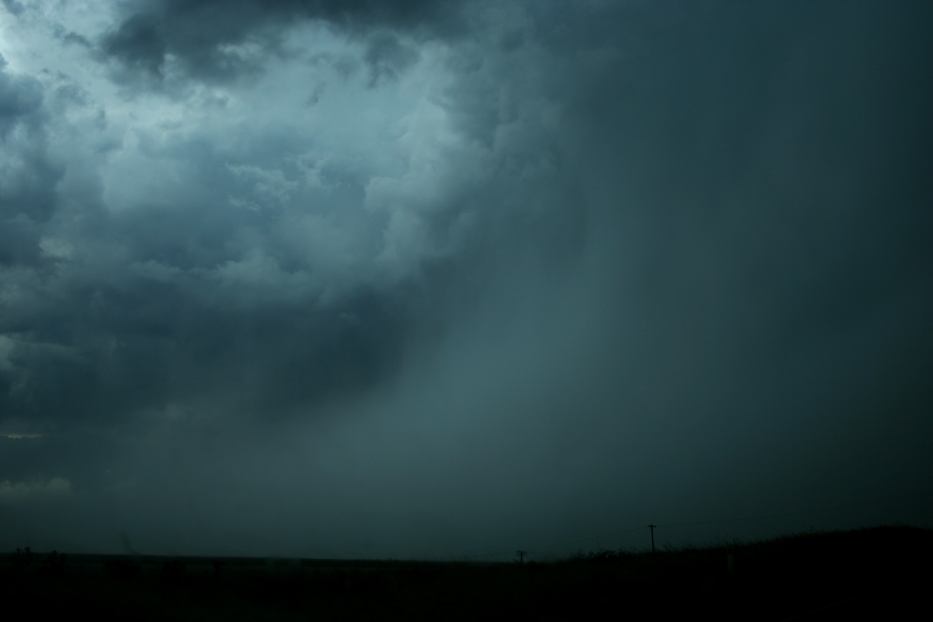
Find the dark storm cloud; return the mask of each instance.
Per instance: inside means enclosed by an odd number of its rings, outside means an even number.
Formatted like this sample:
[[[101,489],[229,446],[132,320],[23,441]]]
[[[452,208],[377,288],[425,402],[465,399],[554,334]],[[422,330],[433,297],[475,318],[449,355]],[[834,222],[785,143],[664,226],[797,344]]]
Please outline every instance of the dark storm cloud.
[[[933,185],[924,171],[933,125],[923,111],[933,100],[928,62],[929,42],[919,25],[929,8],[917,3],[892,11],[870,4],[827,3],[774,7],[705,4],[670,14],[651,10],[627,14],[629,28],[652,35],[613,59],[602,46],[612,39],[596,30],[577,52],[589,54],[593,64],[580,75],[585,85],[571,94],[581,155],[594,165],[585,188],[605,208],[593,219],[606,234],[597,256],[618,266],[619,272],[606,268],[620,319],[617,348],[641,353],[617,402],[642,415],[670,421],[670,454],[657,462],[687,463],[689,452],[704,446],[724,456],[723,472],[705,482],[706,490],[716,490],[731,468],[751,468],[759,479],[746,485],[748,498],[763,497],[768,486],[818,496],[820,487],[883,497],[882,479],[905,499],[930,486],[923,465],[926,444],[906,442],[905,429],[929,434],[929,392],[918,379],[930,368],[933,339],[917,320],[933,310],[933,298],[920,275],[933,259],[920,231],[930,230]],[[580,46],[545,20],[541,30],[561,48]],[[768,457],[768,466],[746,463],[753,452]],[[693,433],[704,439],[688,450],[689,440],[675,435]]]
[[[323,129],[303,139],[299,118],[278,127],[256,113],[235,125],[203,123],[172,134],[173,117],[114,142],[106,119],[90,126],[105,149],[42,146],[53,108],[37,81],[6,71],[0,75],[0,122],[9,158],[0,243],[0,431],[45,433],[0,450],[2,493],[41,519],[23,500],[67,489],[74,530],[36,521],[35,540],[113,549],[123,528],[145,552],[439,556],[520,547],[565,553],[581,547],[636,545],[631,528],[650,522],[708,523],[659,529],[673,543],[895,521],[930,524],[932,296],[929,286],[933,126],[928,3],[734,3],[598,2],[495,5],[502,14],[460,23],[459,4],[350,2],[174,2],[128,3],[103,47],[122,62],[159,75],[174,56],[191,76],[220,77],[243,67],[229,45],[277,38],[290,19],[321,19],[349,30],[371,72],[361,90],[327,108],[332,88],[314,88],[314,112],[342,131],[393,105],[386,92],[431,56],[419,37],[471,22],[477,30],[447,41],[442,64],[446,86],[375,129],[365,125],[366,153],[350,152],[351,131],[316,153]],[[275,82],[261,104],[276,105],[292,89]],[[759,514],[785,516],[767,523],[729,523],[734,518]],[[148,100],[136,112],[144,119],[161,111]],[[183,116],[200,112],[194,99],[182,102]],[[369,154],[391,161],[383,168],[364,160]]]
[[[16,16],[21,14],[26,10],[23,4],[17,0],[3,0],[3,4],[10,13]]]
[[[318,262],[309,263],[307,244],[280,208],[264,215],[251,208],[231,208],[228,193],[253,193],[253,181],[230,165],[240,156],[257,163],[291,154],[297,147],[292,139],[268,133],[246,142],[242,154],[220,153],[202,140],[172,146],[164,153],[150,146],[150,156],[181,160],[197,183],[166,193],[154,204],[112,212],[105,208],[94,170],[82,171],[78,158],[106,157],[115,147],[97,136],[82,137],[76,152],[48,153],[48,129],[65,134],[54,115],[87,114],[92,132],[108,133],[106,118],[96,116],[86,94],[68,85],[46,91],[37,80],[4,70],[0,75],[0,105],[5,153],[0,168],[0,266],[6,266],[0,281],[0,336],[5,347],[0,365],[0,414],[11,425],[39,431],[56,430],[68,437],[98,434],[109,426],[128,426],[168,412],[187,422],[193,401],[204,405],[196,417],[226,416],[275,419],[290,414],[299,403],[309,406],[360,390],[390,374],[404,333],[402,303],[365,285],[339,284],[341,294],[322,303],[322,293],[331,285]],[[62,452],[60,462],[80,471],[71,452]],[[68,192],[60,195],[55,187],[67,176]]]
[[[148,0],[128,4],[126,14],[112,32],[106,35],[102,42],[103,51],[134,69],[138,69],[161,78],[169,55],[178,59],[186,71],[197,77],[218,78],[231,77],[249,68],[251,62],[229,47],[253,41],[273,50],[283,27],[298,20],[319,20],[351,32],[364,32],[378,28],[424,35],[447,35],[459,30],[459,1],[397,0],[392,1],[354,0],[288,0],[270,3],[253,0],[222,1],[218,0]],[[390,74],[408,62],[412,52],[401,46],[388,34],[382,34],[370,47],[367,58],[373,65],[374,77]]]
[[[0,129],[4,137],[8,134],[14,125],[25,122],[32,125],[29,121],[42,106],[42,90],[38,82],[28,78],[12,76],[6,71],[7,61],[0,56],[0,68],[3,72],[0,82],[0,119],[2,123]]]
[[[54,210],[56,201],[55,187],[63,172],[60,166],[52,162],[47,154],[45,128],[47,116],[43,100],[43,90],[38,81],[26,76],[12,74],[6,66],[6,61],[0,55],[0,143],[4,151],[0,167],[0,263],[34,263],[38,256],[38,224],[48,219]]]
[[[137,278],[112,285],[90,284],[55,294],[86,302],[72,303],[68,309],[55,309],[55,300],[41,301],[28,317],[8,318],[3,327],[19,337],[9,376],[5,415],[31,421],[35,426],[68,428],[130,423],[150,409],[160,411],[174,402],[209,400],[230,401],[229,419],[248,411],[254,419],[270,421],[289,413],[298,403],[311,407],[328,397],[362,389],[388,372],[399,335],[399,321],[382,302],[361,299],[344,301],[339,310],[309,310],[307,306],[223,311],[195,300],[198,296],[177,284],[155,283]]]
[[[743,312],[743,305],[754,305],[749,317],[766,323],[779,350],[792,351],[785,339],[793,335],[805,342],[851,328],[854,318],[875,318],[885,305],[930,306],[930,295],[915,288],[921,268],[931,257],[919,231],[929,228],[933,185],[923,173],[925,145],[933,134],[933,122],[920,112],[933,99],[933,85],[923,69],[927,50],[912,13],[828,3],[805,9],[805,24],[781,11],[750,7],[722,12],[693,11],[675,28],[652,28],[656,41],[642,47],[638,59],[645,72],[630,72],[623,88],[602,90],[603,99],[578,100],[579,109],[607,116],[623,111],[604,145],[627,144],[613,164],[625,172],[626,191],[652,204],[628,224],[638,227],[657,263],[644,277],[648,288],[668,283],[671,295],[687,294],[688,279],[703,279],[710,292],[697,289],[711,313]],[[709,263],[700,274],[678,261],[685,255]],[[666,24],[661,16],[652,17],[657,25]],[[851,354],[839,351],[840,364]]]
[[[82,238],[87,232],[72,233],[71,243],[89,245],[83,261],[55,263],[45,256],[41,270],[5,275],[7,285],[30,293],[5,304],[0,333],[13,335],[15,347],[6,374],[8,386],[4,414],[43,427],[78,428],[131,422],[143,412],[194,399],[238,402],[227,416],[247,412],[260,419],[280,417],[299,404],[310,406],[328,397],[360,389],[390,372],[404,324],[392,300],[357,288],[328,304],[319,303],[319,290],[302,285],[313,279],[312,268],[301,263],[282,270],[288,256],[258,264],[256,280],[224,282],[217,265],[234,265],[247,250],[230,243],[253,224],[228,209],[223,218],[206,206],[194,212],[189,204],[172,209],[120,216],[98,215],[89,225],[94,238]]]
[[[364,58],[371,71],[370,81],[373,85],[381,80],[397,78],[399,74],[418,60],[418,54],[416,50],[400,42],[396,36],[386,33],[382,33],[372,37],[367,47]]]

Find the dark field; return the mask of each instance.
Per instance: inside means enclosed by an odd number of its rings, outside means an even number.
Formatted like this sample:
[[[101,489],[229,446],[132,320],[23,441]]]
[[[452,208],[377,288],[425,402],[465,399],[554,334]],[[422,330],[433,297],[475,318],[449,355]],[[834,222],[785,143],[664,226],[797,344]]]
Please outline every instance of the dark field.
[[[284,559],[63,555],[38,552],[0,555],[0,597],[5,605],[3,619],[100,619],[262,620],[399,619],[530,619],[535,620],[708,618],[714,620],[836,620],[868,615],[868,619],[933,619],[933,530],[893,527],[850,532],[811,534],[758,543],[715,548],[644,553],[609,552],[554,562],[500,563],[458,563]]]

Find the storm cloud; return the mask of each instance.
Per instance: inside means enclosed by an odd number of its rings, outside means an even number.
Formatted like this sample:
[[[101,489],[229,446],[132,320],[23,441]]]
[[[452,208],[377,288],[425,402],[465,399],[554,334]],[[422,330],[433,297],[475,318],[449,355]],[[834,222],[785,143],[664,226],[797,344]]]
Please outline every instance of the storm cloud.
[[[156,77],[164,77],[167,62],[176,61],[184,72],[200,78],[225,79],[244,72],[258,54],[280,47],[283,31],[296,22],[315,21],[361,36],[374,31],[382,31],[369,46],[366,58],[376,65],[398,62],[400,53],[393,31],[424,38],[455,35],[463,26],[459,12],[461,1],[396,0],[388,2],[369,0],[289,0],[271,3],[254,0],[227,2],[216,0],[144,0],[127,4],[118,24],[100,39],[104,53],[133,68],[145,71]]]
[[[649,521],[670,544],[892,522],[930,525],[932,294],[929,285],[933,78],[926,3],[819,3],[529,2],[113,2],[94,8],[50,1],[6,4],[0,18],[0,520],[0,545],[120,551],[128,533],[139,551],[358,556],[509,556],[519,546],[543,555],[639,544]]]

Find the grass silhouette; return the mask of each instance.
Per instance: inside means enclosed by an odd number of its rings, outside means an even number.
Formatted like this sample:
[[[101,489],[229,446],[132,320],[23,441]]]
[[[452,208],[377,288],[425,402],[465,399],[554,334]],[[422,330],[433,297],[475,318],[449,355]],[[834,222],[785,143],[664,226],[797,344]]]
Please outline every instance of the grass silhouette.
[[[650,552],[597,551],[558,561],[514,563],[303,560],[70,555],[35,552],[0,555],[0,592],[5,612],[40,619],[89,614],[91,619],[198,620],[404,619],[461,620],[495,617],[542,620],[617,619],[663,619],[689,615],[731,620],[823,620],[866,616],[896,620],[917,609],[911,619],[933,619],[927,593],[933,571],[933,530],[905,527],[886,527],[855,531],[806,534],[747,544]]]

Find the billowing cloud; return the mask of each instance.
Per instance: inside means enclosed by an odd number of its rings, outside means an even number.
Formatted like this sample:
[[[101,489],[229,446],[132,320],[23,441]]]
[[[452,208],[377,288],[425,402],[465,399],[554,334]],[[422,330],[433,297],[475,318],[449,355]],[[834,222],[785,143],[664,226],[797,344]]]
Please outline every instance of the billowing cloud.
[[[4,147],[0,159],[0,239],[0,263],[34,262],[39,258],[38,239],[38,225],[49,218],[56,202],[55,190],[62,173],[61,166],[49,157],[45,132],[46,111],[43,105],[43,91],[39,82],[32,78],[9,71],[6,61],[0,55],[0,138]]]
[[[366,56],[376,75],[394,75],[395,66],[409,64],[416,51],[400,44],[391,32],[396,31],[420,35],[448,35],[460,29],[460,1],[399,0],[381,1],[291,0],[269,3],[253,0],[222,1],[214,0],[181,1],[171,0],[146,0],[128,3],[119,23],[102,38],[102,48],[105,54],[118,59],[129,67],[162,78],[174,62],[180,70],[202,78],[228,78],[250,68],[257,54],[274,50],[282,44],[282,32],[297,21],[319,21],[353,33],[384,30],[370,42]]]

